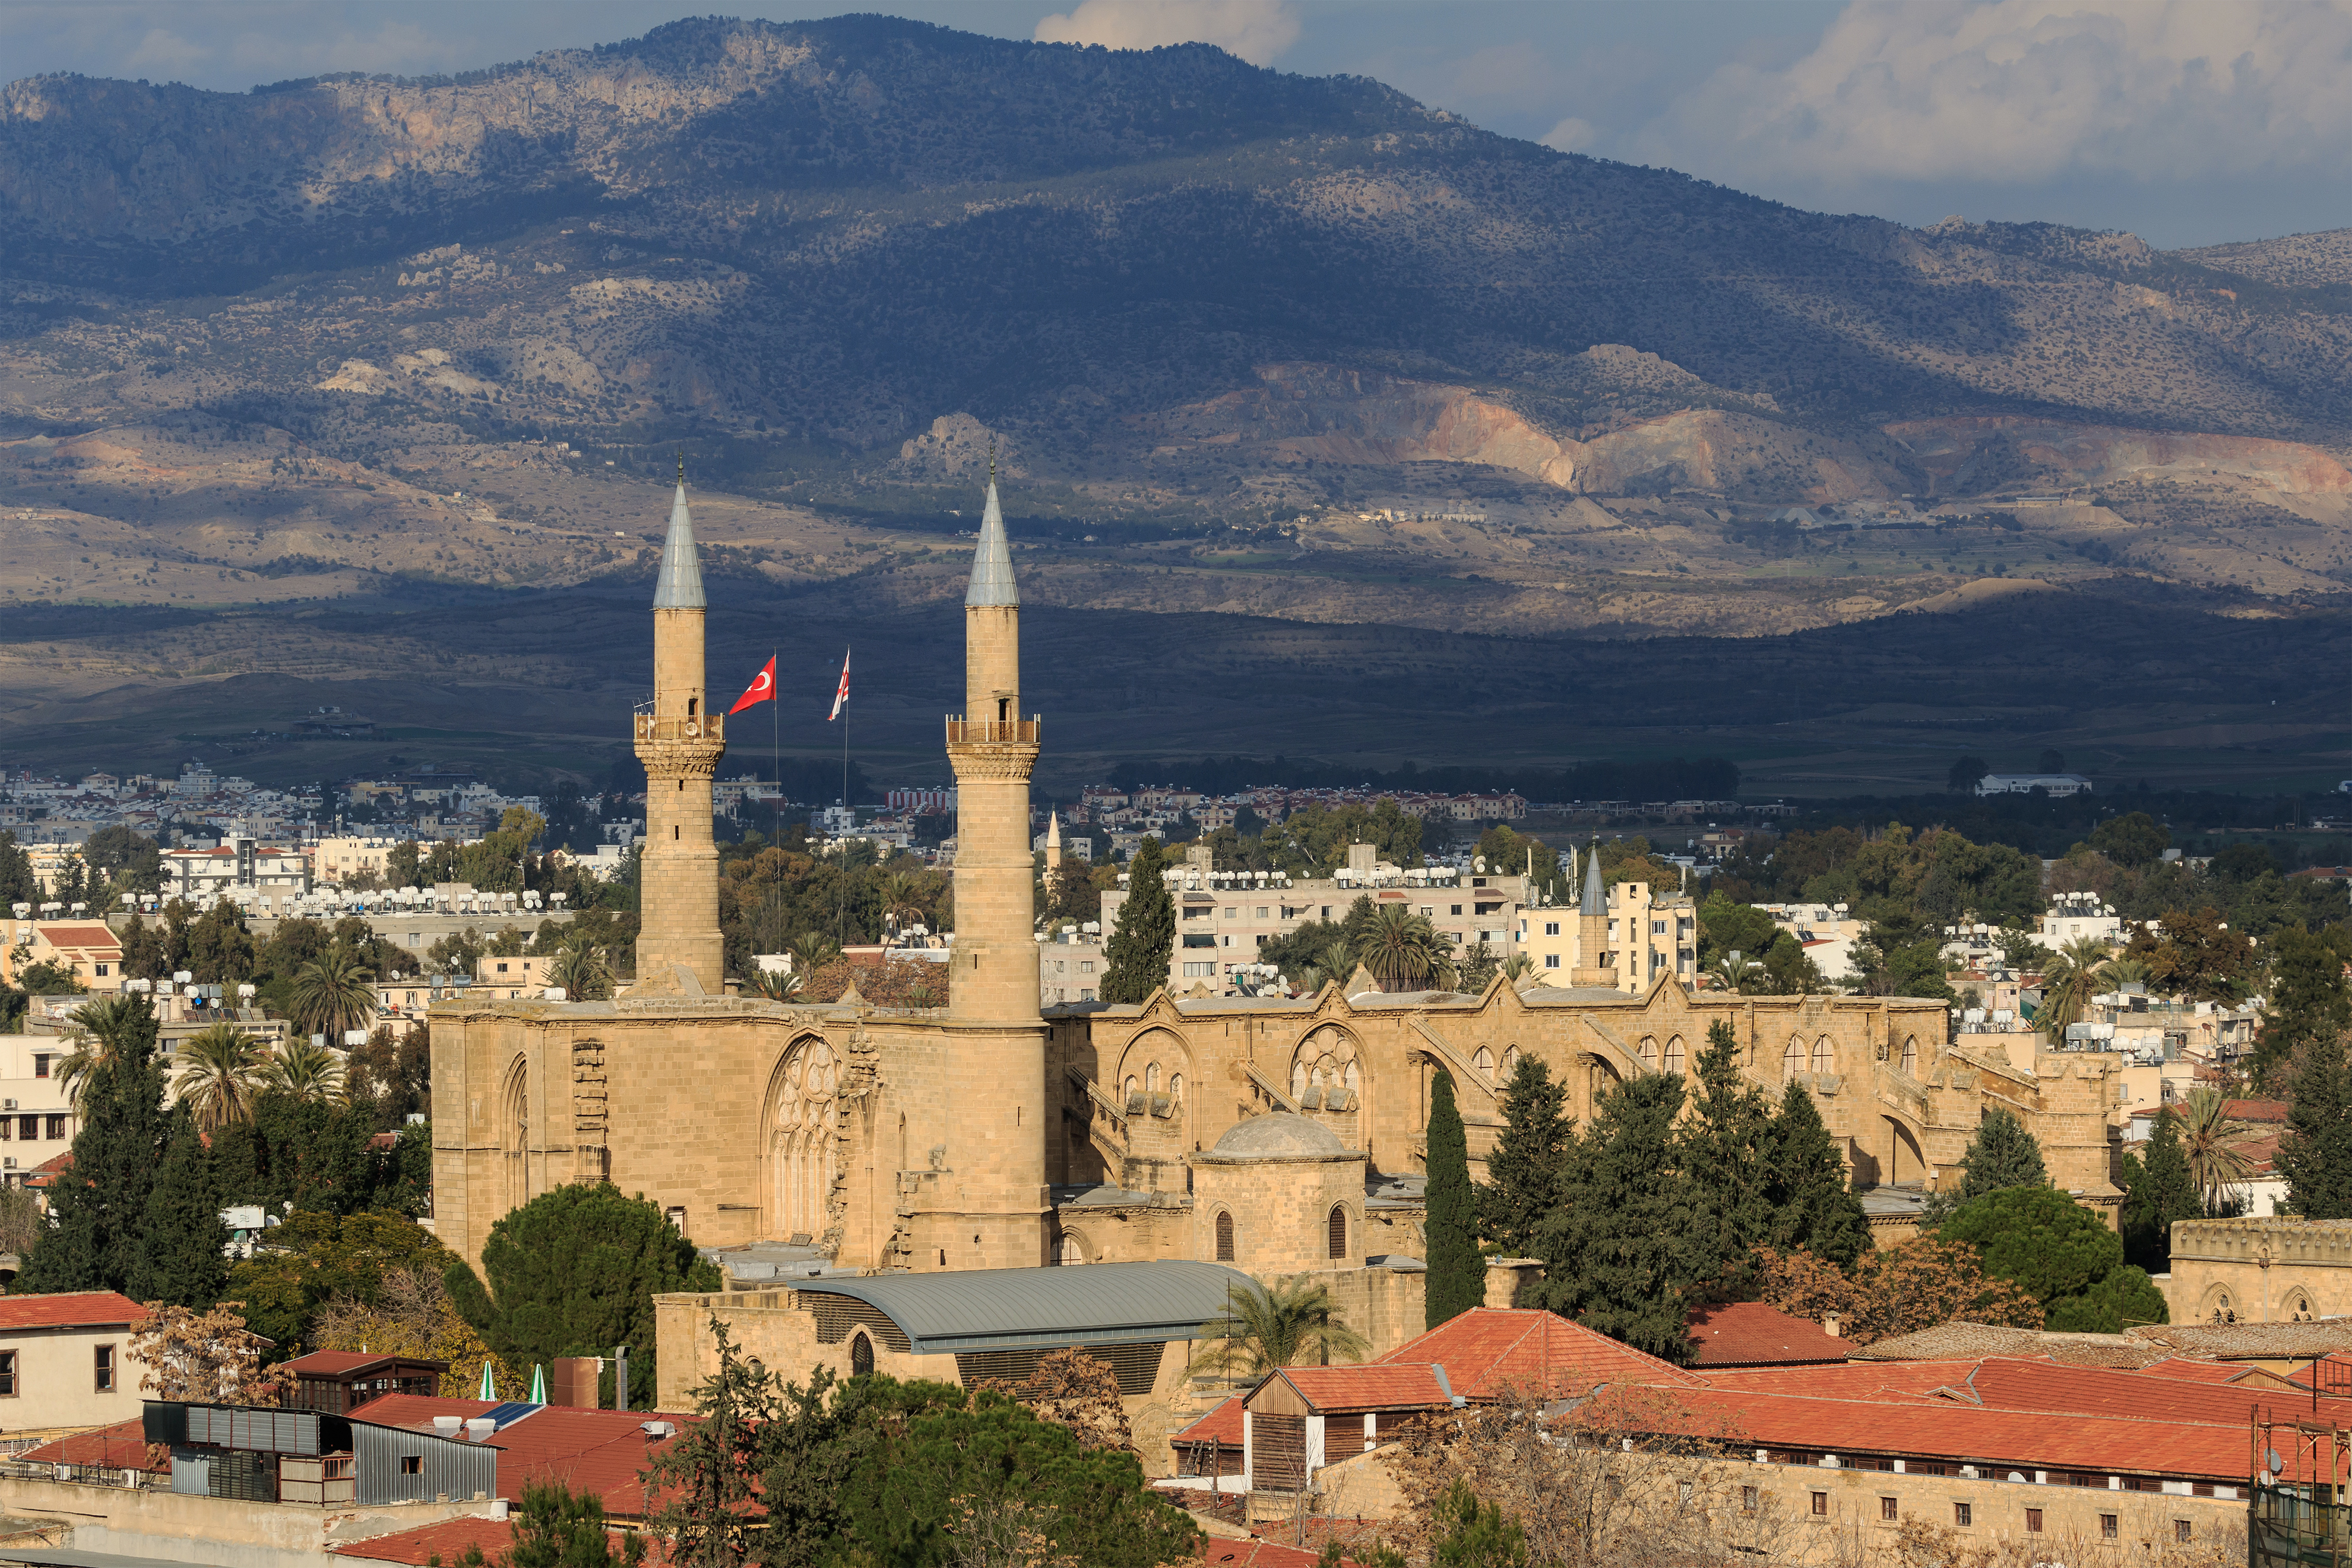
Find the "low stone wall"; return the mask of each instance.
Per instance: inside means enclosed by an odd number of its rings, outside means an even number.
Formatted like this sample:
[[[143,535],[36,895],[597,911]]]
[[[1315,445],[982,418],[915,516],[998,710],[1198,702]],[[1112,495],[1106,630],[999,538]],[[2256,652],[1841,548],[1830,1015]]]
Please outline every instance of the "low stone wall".
[[[492,1515],[502,1504],[477,1501],[330,1509],[283,1503],[260,1503],[176,1494],[161,1486],[106,1487],[0,1476],[0,1513],[21,1519],[53,1519],[70,1531],[70,1545],[77,1551],[226,1568],[341,1568],[345,1560],[331,1555],[329,1546],[416,1529],[453,1518]]]

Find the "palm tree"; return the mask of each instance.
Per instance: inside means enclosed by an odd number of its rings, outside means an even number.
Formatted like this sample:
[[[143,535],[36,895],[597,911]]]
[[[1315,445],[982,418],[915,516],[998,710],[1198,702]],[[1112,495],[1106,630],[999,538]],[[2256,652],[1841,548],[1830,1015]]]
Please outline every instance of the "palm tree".
[[[2222,1208],[2228,1189],[2243,1184],[2252,1173],[2250,1160],[2229,1146],[2229,1140],[2242,1131],[2226,1115],[2227,1102],[2220,1089],[2209,1086],[2193,1089],[2179,1116],[2181,1148],[2208,1216],[2216,1215]]]
[[[840,945],[821,932],[812,931],[802,933],[786,950],[793,959],[794,972],[805,976],[841,958]]]
[[[2080,1020],[2092,997],[2105,985],[2109,947],[2095,937],[2077,937],[2067,942],[2044,976],[2043,1001],[2034,1021],[2054,1041],[2063,1039],[2066,1026]]]
[[[230,1023],[220,1021],[184,1042],[178,1053],[181,1068],[173,1081],[174,1100],[190,1107],[200,1128],[207,1133],[249,1120],[264,1068],[263,1042]]]
[[[887,924],[895,930],[920,922],[924,912],[918,883],[914,878],[904,873],[894,873],[884,879],[878,890],[882,914]]]
[[[1498,974],[1507,982],[1515,985],[1521,980],[1534,972],[1533,959],[1528,955],[1522,953],[1511,955],[1502,961],[1497,969]]]
[[[1429,920],[1402,904],[1389,904],[1374,909],[1359,940],[1361,961],[1384,992],[1449,988],[1454,979],[1453,968]]]
[[[1765,973],[1763,965],[1743,953],[1737,955],[1728,952],[1707,972],[1720,989],[1742,994],[1748,985],[1762,979]]]
[[[2147,964],[2140,960],[2126,957],[2116,959],[2107,964],[2102,979],[2109,988],[2117,990],[2134,984],[2145,984],[2149,977]]]
[[[1298,976],[1302,990],[1311,994],[1320,993],[1327,984],[1335,984],[1344,986],[1355,969],[1355,960],[1344,939],[1334,939],[1314,956]]]
[[[1331,1300],[1328,1285],[1299,1277],[1276,1279],[1270,1286],[1249,1282],[1230,1289],[1223,1314],[1202,1326],[1198,1336],[1204,1345],[1188,1368],[1190,1373],[1212,1373],[1227,1376],[1237,1363],[1252,1376],[1311,1358],[1326,1365],[1335,1359],[1360,1361],[1370,1348],[1368,1341],[1343,1322]]]
[[[77,1028],[69,1040],[73,1049],[57,1066],[57,1078],[69,1102],[77,1102],[92,1072],[111,1058],[127,1033],[146,1022],[152,1011],[143,997],[120,994],[82,1005],[69,1017]]]
[[[345,1087],[346,1072],[343,1056],[332,1048],[313,1045],[307,1040],[289,1039],[264,1063],[259,1080],[266,1092],[283,1094],[300,1101],[322,1101],[341,1097]]]
[[[772,1001],[789,1002],[796,999],[803,985],[803,976],[797,973],[762,968],[756,970],[751,977],[751,987],[760,994]]]
[[[597,945],[581,941],[562,948],[546,973],[549,984],[562,988],[569,1001],[604,1000],[610,994],[611,974]]]
[[[378,1011],[373,972],[361,965],[348,950],[337,944],[300,968],[294,980],[291,1007],[292,1019],[303,1034],[325,1034],[331,1042],[340,1044],[345,1032],[372,1026]]]

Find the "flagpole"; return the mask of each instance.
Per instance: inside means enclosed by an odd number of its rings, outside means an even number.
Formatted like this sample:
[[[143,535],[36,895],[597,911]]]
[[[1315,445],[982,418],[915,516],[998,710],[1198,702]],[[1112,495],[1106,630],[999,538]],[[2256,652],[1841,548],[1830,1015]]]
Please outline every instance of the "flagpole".
[[[770,700],[772,710],[772,786],[776,790],[776,797],[772,805],[771,827],[776,830],[771,837],[772,842],[782,842],[781,814],[782,806],[781,796],[780,743],[780,720],[781,696],[772,677]],[[780,647],[772,648],[771,669],[775,668],[780,654]]]

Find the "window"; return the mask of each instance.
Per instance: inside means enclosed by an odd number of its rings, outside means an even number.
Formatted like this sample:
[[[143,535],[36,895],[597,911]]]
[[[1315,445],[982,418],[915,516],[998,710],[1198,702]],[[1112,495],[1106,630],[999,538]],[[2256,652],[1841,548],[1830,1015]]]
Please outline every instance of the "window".
[[[1972,1504],[1963,1501],[1953,1503],[1955,1527],[1962,1528],[1971,1527],[1972,1522]]]
[[[2119,1531],[2119,1521],[2117,1514],[2103,1513],[2100,1517],[2101,1534],[2104,1539],[2113,1540],[2117,1538]]]
[[[875,1371],[875,1355],[871,1341],[864,1331],[860,1331],[853,1335],[850,1347],[851,1366],[853,1376],[867,1375]]]
[[[1666,933],[1667,929],[1666,922],[1662,920],[1652,920],[1651,924],[1651,933],[1662,935]]]
[[[68,1117],[63,1114],[53,1114],[47,1118],[46,1138],[50,1141],[63,1141],[67,1136],[67,1126]]]
[[[34,1076],[37,1079],[47,1079],[50,1075],[50,1065],[52,1058],[46,1054],[35,1054],[34,1058],[35,1069]]]
[[[2041,1533],[2043,1529],[2043,1510],[2037,1508],[2030,1508],[2025,1510],[2025,1529],[2029,1533]]]
[[[1545,968],[1549,969],[1557,969],[1560,967],[1559,954],[1555,953],[1545,955]]]
[[[1082,960],[1079,963],[1079,973],[1092,973],[1095,970],[1094,962]]]
[[[2189,1544],[2192,1541],[2193,1532],[2191,1521],[2177,1518],[2174,1521],[2175,1540],[2177,1544]]]
[[[1898,1500],[1894,1497],[1880,1497],[1880,1518],[1885,1521],[1895,1521],[1899,1516]]]
[[[1544,934],[1549,937],[1558,937],[1560,933],[1560,921],[1546,921]]]
[[[1215,1246],[1215,1259],[1220,1262],[1233,1262],[1235,1258],[1234,1221],[1230,1212],[1220,1211],[1216,1216],[1214,1227]]]
[[[1217,971],[1217,966],[1214,961],[1206,962],[1184,962],[1181,966],[1182,975],[1187,978],[1213,976]]]
[[[1759,1505],[1758,1489],[1753,1486],[1743,1486],[1740,1489],[1740,1505],[1744,1512],[1754,1513]]]
[[[114,1393],[116,1386],[115,1347],[110,1344],[96,1346],[93,1352],[95,1393]]]
[[[1463,906],[1457,903],[1450,906],[1450,914],[1454,916],[1460,916],[1463,912]]]
[[[1335,1205],[1328,1215],[1328,1254],[1332,1259],[1344,1259],[1348,1255],[1348,1217],[1344,1206]]]
[[[1261,906],[1255,908],[1255,918],[1261,921],[1266,920],[1268,916],[1268,907]]]
[[[0,1351],[0,1397],[14,1397],[17,1394],[16,1379],[16,1351]]]
[[[684,1206],[670,1206],[665,1210],[667,1219],[678,1232],[682,1237],[688,1235],[687,1227],[688,1211]]]
[[[400,1455],[400,1473],[404,1476],[422,1476],[424,1472],[424,1456],[420,1455]]]
[[[1813,1515],[1824,1517],[1829,1513],[1829,1494],[1825,1491],[1817,1491],[1811,1492],[1811,1510]]]
[[[105,977],[109,975],[110,968],[108,963],[97,963],[95,966],[95,974],[99,977]]]

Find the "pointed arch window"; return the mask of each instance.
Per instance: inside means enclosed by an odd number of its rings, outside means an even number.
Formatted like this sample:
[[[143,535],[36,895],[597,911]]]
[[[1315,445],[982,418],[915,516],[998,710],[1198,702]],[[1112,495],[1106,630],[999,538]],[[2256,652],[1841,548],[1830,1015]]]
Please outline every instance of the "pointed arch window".
[[[1349,1256],[1348,1238],[1348,1216],[1344,1205],[1335,1205],[1329,1212],[1328,1224],[1328,1255],[1333,1260],[1344,1259]]]
[[[850,1359],[853,1377],[871,1374],[875,1370],[875,1353],[870,1339],[861,1329],[853,1334],[850,1345]]]
[[[1817,1074],[1829,1074],[1834,1071],[1834,1048],[1831,1038],[1825,1034],[1817,1038],[1811,1054],[1812,1071]]]
[[[1658,1046],[1654,1037],[1643,1036],[1638,1043],[1637,1055],[1643,1072],[1655,1071],[1658,1066]]]
[[[1783,1062],[1784,1079],[1793,1079],[1807,1069],[1808,1055],[1806,1047],[1801,1037],[1793,1035],[1784,1053]]]
[[[1214,1219],[1215,1261],[1230,1263],[1235,1259],[1235,1243],[1234,1220],[1230,1212],[1221,1210]]]
[[[1679,1035],[1669,1037],[1664,1049],[1664,1072],[1679,1077],[1685,1073],[1686,1053],[1684,1040]]]
[[[1899,1058],[1900,1070],[1908,1076],[1916,1077],[1918,1067],[1918,1049],[1916,1037],[1906,1037],[1902,1047]]]

